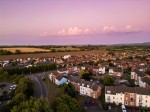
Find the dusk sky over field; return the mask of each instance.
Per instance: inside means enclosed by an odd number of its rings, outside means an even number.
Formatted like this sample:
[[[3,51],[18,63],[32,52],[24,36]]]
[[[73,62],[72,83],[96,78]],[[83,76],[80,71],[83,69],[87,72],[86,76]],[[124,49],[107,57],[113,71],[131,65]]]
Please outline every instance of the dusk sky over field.
[[[55,44],[112,44],[123,43],[150,42],[150,0],[0,0],[0,45],[32,45]]]

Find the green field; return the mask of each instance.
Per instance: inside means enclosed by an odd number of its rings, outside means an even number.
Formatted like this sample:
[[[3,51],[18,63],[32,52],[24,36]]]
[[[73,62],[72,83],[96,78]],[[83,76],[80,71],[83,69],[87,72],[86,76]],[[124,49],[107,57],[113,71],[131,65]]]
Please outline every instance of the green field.
[[[51,50],[60,51],[79,51],[81,49],[79,48],[67,47],[61,47],[59,48],[55,47],[57,48],[53,47],[55,48],[50,48]]]

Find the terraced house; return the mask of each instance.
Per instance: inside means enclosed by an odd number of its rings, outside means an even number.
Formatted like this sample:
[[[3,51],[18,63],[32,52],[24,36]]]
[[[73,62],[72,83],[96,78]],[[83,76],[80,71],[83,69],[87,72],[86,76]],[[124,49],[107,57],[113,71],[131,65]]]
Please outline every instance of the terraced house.
[[[131,79],[134,79],[135,81],[135,85],[139,85],[140,87],[149,88],[150,88],[150,76],[141,71],[140,71],[136,69],[135,70],[131,72]]]
[[[105,102],[110,103],[116,103],[118,105],[120,103],[127,106],[131,106],[135,107],[137,106],[146,107],[150,107],[150,89],[148,88],[134,87],[118,86],[106,86],[105,89]]]
[[[87,81],[85,81],[85,80],[72,77],[68,77],[68,82],[72,83],[75,87],[76,89],[80,94],[80,95],[92,97],[92,98],[97,99],[101,94],[101,87],[98,85],[94,83]]]

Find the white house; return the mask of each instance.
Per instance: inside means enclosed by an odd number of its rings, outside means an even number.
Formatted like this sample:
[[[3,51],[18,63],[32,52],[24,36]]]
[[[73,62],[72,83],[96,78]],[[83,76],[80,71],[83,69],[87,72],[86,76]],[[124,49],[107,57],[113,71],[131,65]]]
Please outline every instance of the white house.
[[[73,86],[74,84],[74,86],[76,89],[80,94],[80,95],[87,96],[97,99],[101,94],[101,87],[98,85],[92,82],[86,81],[85,81],[82,79],[77,78],[73,77],[68,77],[68,82],[70,82]]]
[[[72,56],[70,55],[64,55],[65,56],[62,58],[67,59]]]
[[[147,75],[145,73],[140,71],[136,69],[133,71],[131,71],[131,79],[134,79],[135,81],[135,85],[140,85],[138,86],[143,87],[143,82],[141,82],[143,77]]]
[[[68,69],[66,68],[60,68],[62,69],[58,69],[57,72],[61,74],[67,75],[68,73]]]
[[[111,67],[109,70],[109,75],[113,75],[114,71]]]
[[[105,66],[101,66],[99,69],[99,73],[101,74],[105,74],[105,68],[106,70]]]
[[[50,78],[51,82],[57,85],[59,85],[63,84],[67,82],[67,79],[64,77],[62,77],[64,76],[56,71],[53,71],[55,72],[51,72],[49,75],[49,80]]]

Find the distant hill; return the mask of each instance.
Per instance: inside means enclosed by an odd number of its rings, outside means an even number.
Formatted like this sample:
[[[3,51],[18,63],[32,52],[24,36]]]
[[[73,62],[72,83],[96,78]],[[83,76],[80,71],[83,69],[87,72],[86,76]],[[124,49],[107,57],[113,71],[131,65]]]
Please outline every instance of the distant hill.
[[[141,46],[150,46],[150,42],[145,42],[143,43],[131,43],[119,44],[115,44],[113,45],[121,46],[125,45],[126,46],[133,46],[131,45],[136,46],[134,45]]]

